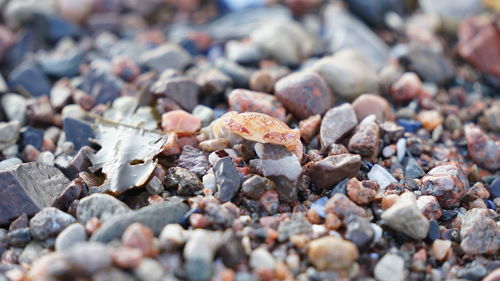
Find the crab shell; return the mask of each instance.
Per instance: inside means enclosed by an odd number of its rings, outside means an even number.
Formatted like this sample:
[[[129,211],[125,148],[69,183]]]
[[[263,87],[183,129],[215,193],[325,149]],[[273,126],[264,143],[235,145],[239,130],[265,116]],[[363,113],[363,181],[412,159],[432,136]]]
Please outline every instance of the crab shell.
[[[236,134],[248,140],[263,143],[269,143],[282,145],[295,154],[300,160],[302,157],[302,150],[303,146],[300,140],[300,131],[297,129],[291,129],[283,122],[266,114],[253,112],[238,113],[233,111],[225,114],[213,123],[212,130],[215,137],[222,137],[224,131],[228,130],[232,133]]]

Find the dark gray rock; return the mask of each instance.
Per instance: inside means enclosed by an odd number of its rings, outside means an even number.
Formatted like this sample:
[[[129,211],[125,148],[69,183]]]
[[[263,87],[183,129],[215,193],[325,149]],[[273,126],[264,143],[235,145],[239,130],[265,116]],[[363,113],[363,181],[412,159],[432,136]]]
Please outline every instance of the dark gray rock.
[[[28,61],[26,61],[17,67],[9,74],[8,79],[8,83],[11,89],[13,89],[26,92],[30,94],[34,97],[39,97],[43,95],[49,95],[51,90],[51,86],[50,82],[40,66],[38,64]]]
[[[42,241],[46,239],[55,237],[63,230],[68,226],[76,221],[72,216],[60,210],[53,207],[46,207],[36,214],[30,221],[29,225],[31,233],[34,238]]]
[[[240,176],[237,170],[230,157],[225,157],[218,160],[214,168],[216,180],[216,183],[218,191],[216,197],[223,202],[229,201],[235,196],[238,191],[240,187]]]
[[[159,46],[151,50],[145,52],[141,55],[140,60],[141,64],[158,72],[162,72],[166,69],[171,69],[182,70],[191,62],[191,57],[189,53],[181,47],[177,45],[168,43]]]
[[[195,194],[199,190],[203,189],[203,185],[201,181],[198,176],[187,169],[179,167],[173,167],[168,169],[165,180],[165,188],[175,188],[179,195],[191,196]]]
[[[81,88],[84,92],[89,93],[95,100],[96,104],[101,104],[113,101],[120,96],[123,87],[122,86],[123,83],[120,79],[103,69],[101,69],[97,66],[91,65],[89,70],[84,74]]]
[[[20,131],[20,139],[18,143],[19,143],[21,149],[28,145],[31,145],[39,150],[41,149],[42,144],[44,135],[44,131],[43,130],[34,128],[30,126],[29,126],[22,128]]]
[[[94,130],[91,124],[90,124],[85,121],[68,117],[63,119],[63,126],[65,134],[66,141],[72,142],[76,150],[80,149],[84,146],[90,145],[89,139],[95,137]]]
[[[154,94],[161,97],[168,98],[174,101],[184,109],[191,112],[198,103],[198,95],[199,89],[197,84],[191,79],[187,77],[172,77],[174,78],[161,79],[156,82],[151,86],[150,91]]]
[[[65,157],[66,155],[56,158],[55,163],[60,170],[70,179],[74,179],[77,178],[80,172],[89,172],[89,168],[92,164],[88,156],[95,154],[95,150],[88,146],[82,146],[76,155],[72,157]]]
[[[425,81],[434,83],[441,84],[445,83],[451,79],[454,75],[453,65],[451,61],[442,54],[423,46],[413,46],[408,53],[407,58],[409,61],[409,69],[415,72]]]
[[[347,230],[345,236],[346,239],[352,242],[357,246],[360,251],[368,250],[374,238],[374,231],[368,219],[356,216],[351,216],[346,219]]]
[[[131,224],[135,222],[138,222],[152,229],[156,236],[159,234],[165,225],[172,223],[179,223],[182,219],[184,215],[189,209],[187,205],[179,201],[167,201],[147,206],[135,211],[123,214],[119,214],[109,218],[91,237],[91,241],[95,241],[105,243],[115,239],[120,238],[125,229]]]
[[[418,162],[412,157],[408,157],[407,160],[405,167],[405,175],[413,179],[418,179],[424,176],[426,174],[425,173]]]
[[[3,182],[0,186],[0,225],[6,224],[11,220],[24,213],[29,215],[33,215],[41,209],[52,205],[55,199],[64,189],[68,185],[69,181],[58,169],[39,162],[32,162],[30,163],[21,164],[6,170],[0,171],[0,182]]]

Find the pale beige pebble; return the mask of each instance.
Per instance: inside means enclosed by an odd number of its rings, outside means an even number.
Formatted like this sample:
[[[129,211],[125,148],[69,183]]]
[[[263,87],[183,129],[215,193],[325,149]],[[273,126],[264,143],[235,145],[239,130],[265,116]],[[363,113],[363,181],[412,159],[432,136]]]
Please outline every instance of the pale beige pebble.
[[[72,0],[57,0],[57,8],[60,15],[67,20],[75,23],[79,23],[85,20],[85,19],[90,13],[92,9],[93,3],[95,1],[89,0],[80,0],[76,1]]]
[[[381,218],[393,229],[403,233],[415,239],[421,239],[426,238],[429,227],[429,221],[420,211],[417,206],[415,195],[411,192],[406,192],[401,195],[394,205],[393,205],[382,213]]]
[[[451,247],[452,243],[450,240],[437,239],[433,242],[432,247],[432,253],[436,260],[440,261],[444,260],[448,252],[448,251]]]
[[[443,123],[443,117],[441,113],[437,110],[423,110],[418,114],[416,118],[422,125],[426,130],[431,131]]]
[[[187,112],[182,110],[173,110],[175,111],[170,111],[162,115],[161,125],[163,130],[169,132],[174,132],[181,136],[187,136],[195,134],[201,127],[201,122],[198,118]]]
[[[378,261],[374,269],[374,275],[377,281],[402,281],[406,280],[407,272],[405,268],[405,263],[403,258],[398,255],[389,253],[387,254]]]
[[[199,143],[199,148],[204,151],[208,152],[212,152],[217,150],[221,150],[229,147],[229,142],[227,139],[223,138],[215,138],[217,139],[213,139],[205,140]]]
[[[359,255],[357,248],[352,242],[333,236],[326,236],[314,240],[310,242],[307,254],[310,261],[318,270],[333,270],[345,274],[355,262]]]

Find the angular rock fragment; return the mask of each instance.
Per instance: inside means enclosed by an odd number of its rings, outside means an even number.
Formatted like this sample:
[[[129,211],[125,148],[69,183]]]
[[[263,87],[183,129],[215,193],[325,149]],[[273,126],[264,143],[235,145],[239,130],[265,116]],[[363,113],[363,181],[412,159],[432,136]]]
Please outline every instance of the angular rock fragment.
[[[500,229],[493,218],[494,215],[487,209],[472,208],[461,219],[461,226],[460,235],[462,239],[460,246],[468,255],[489,254],[497,253],[500,249]]]
[[[406,192],[388,209],[383,212],[381,217],[390,227],[407,235],[415,239],[422,239],[426,237],[429,229],[429,220],[422,214],[418,208],[415,197],[412,192]]]
[[[183,146],[183,148],[178,160],[178,167],[185,168],[196,174],[199,178],[206,174],[210,167],[210,164],[207,157],[204,152],[200,150],[189,145]]]
[[[69,181],[57,168],[38,162],[32,162],[18,165],[6,170],[0,171],[0,193],[1,197],[0,204],[0,225],[5,225],[11,220],[24,213],[31,215],[37,212],[42,208],[51,206],[56,198],[64,189],[68,185]]]
[[[459,205],[461,199],[467,192],[469,188],[469,183],[467,178],[461,169],[454,163],[448,163],[436,167],[430,170],[422,179],[422,186],[421,188],[422,194],[435,196],[444,208],[450,208]]]
[[[308,173],[312,180],[315,185],[320,188],[333,188],[335,184],[346,178],[355,177],[357,174],[361,165],[361,158],[359,155],[351,154],[339,154],[341,155],[329,156],[322,160],[315,162],[313,166],[310,169]]]
[[[150,89],[152,93],[158,96],[171,99],[179,105],[184,109],[190,112],[193,110],[198,103],[198,94],[199,90],[198,86],[194,81],[189,78],[185,77],[172,77],[170,78],[160,79],[152,85]]]
[[[168,188],[175,188],[179,195],[191,196],[195,194],[195,193],[203,188],[203,185],[198,176],[188,170],[184,168],[178,167],[173,167],[168,169],[167,174],[165,180],[165,186]]]
[[[63,125],[65,136],[66,141],[72,142],[76,150],[80,150],[84,146],[90,145],[90,139],[95,137],[94,133],[94,129],[91,124],[85,121],[68,117],[63,119]]]
[[[285,120],[286,111],[282,104],[277,100],[275,96],[263,93],[251,91],[243,89],[235,89],[229,94],[228,101],[229,106],[230,110],[233,110],[239,112],[258,112],[263,113],[276,118],[283,121]]]
[[[349,141],[348,148],[351,152],[361,155],[362,157],[374,162],[376,161],[379,152],[380,142],[380,130],[378,125],[374,122],[370,122],[366,123],[363,122],[357,127],[355,132]]]
[[[500,169],[500,141],[496,141],[483,132],[480,128],[472,124],[469,124],[464,127],[465,137],[469,154],[473,161],[483,166],[488,169],[492,170],[496,170]]]
[[[218,191],[216,197],[223,202],[229,201],[235,196],[239,189],[240,185],[240,177],[238,172],[230,157],[225,157],[218,160],[214,168],[217,187]]]
[[[355,112],[350,104],[347,103],[340,106],[335,107],[327,111],[323,118],[320,129],[320,136],[321,144],[323,148],[327,148],[352,131],[358,123]]]

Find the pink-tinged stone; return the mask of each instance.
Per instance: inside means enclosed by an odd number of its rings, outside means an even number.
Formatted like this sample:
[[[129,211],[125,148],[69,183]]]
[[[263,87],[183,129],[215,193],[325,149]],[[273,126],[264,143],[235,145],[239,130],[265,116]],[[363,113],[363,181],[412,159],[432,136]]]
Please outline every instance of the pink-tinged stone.
[[[461,22],[458,33],[459,38],[458,51],[459,55],[472,65],[481,71],[495,76],[500,78],[500,19],[493,20],[493,21],[485,17],[471,17]]]
[[[363,94],[356,99],[352,104],[354,110],[356,114],[358,120],[363,120],[367,116],[373,114],[377,117],[377,120],[382,121],[392,121],[396,118],[391,107],[387,100],[380,96],[373,94]]]
[[[497,253],[500,249],[500,229],[494,219],[496,213],[487,209],[481,209],[475,208],[468,211],[461,219],[461,226],[460,235],[462,239],[460,246],[465,253],[470,255],[485,254],[492,254]]]
[[[473,124],[469,124],[464,127],[465,136],[467,144],[469,155],[474,162],[492,171],[500,169],[500,141],[492,139],[477,126]]]
[[[201,127],[201,123],[199,119],[189,113],[182,110],[175,110],[163,114],[162,117],[161,126],[164,131],[173,132],[177,133],[180,136],[187,136],[195,134]]]
[[[319,129],[321,124],[321,117],[319,114],[311,116],[310,117],[301,121],[300,120],[299,126],[301,138],[307,143],[311,141],[313,137],[319,133]]]
[[[392,85],[391,90],[391,94],[394,100],[400,102],[408,101],[414,99],[419,95],[422,90],[422,83],[420,79],[414,72],[409,72],[402,75],[399,80]]]
[[[277,98],[293,115],[299,119],[304,119],[317,114],[323,115],[334,103],[334,97],[323,78],[316,73],[308,72],[297,72],[289,75],[281,79],[275,84],[274,91]]]
[[[426,130],[431,131],[435,129],[437,127],[442,124],[444,119],[441,113],[437,110],[423,110],[418,114],[416,118],[422,125]]]
[[[263,113],[281,120],[285,120],[286,113],[285,109],[281,103],[276,99],[276,97],[268,94],[242,89],[234,89],[230,94],[228,98],[228,102],[230,110],[241,112],[256,112]]]
[[[435,196],[443,208],[449,208],[458,206],[462,198],[468,190],[469,186],[468,180],[464,173],[455,162],[451,162],[432,168],[422,179],[422,184],[421,188],[422,194]]]
[[[144,256],[156,256],[159,251],[158,245],[155,243],[153,231],[149,228],[139,223],[134,223],[127,227],[122,236],[121,240],[123,245],[129,247],[139,249]]]
[[[352,106],[348,103],[329,109],[324,116],[320,128],[320,138],[321,144],[323,148],[327,148],[336,143],[340,139],[348,134],[354,129],[358,122],[355,111]]]
[[[435,220],[439,219],[442,215],[442,210],[440,205],[436,197],[429,195],[422,195],[424,196],[420,196],[417,200],[417,206],[422,213],[429,219],[435,219]]]
[[[376,161],[379,151],[380,143],[381,139],[379,126],[374,122],[373,122],[359,124],[354,134],[351,138],[348,145],[348,149],[353,153],[359,154],[364,158],[374,162]]]

